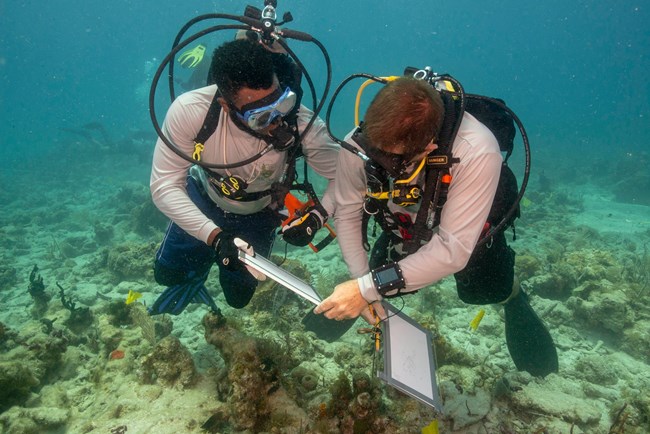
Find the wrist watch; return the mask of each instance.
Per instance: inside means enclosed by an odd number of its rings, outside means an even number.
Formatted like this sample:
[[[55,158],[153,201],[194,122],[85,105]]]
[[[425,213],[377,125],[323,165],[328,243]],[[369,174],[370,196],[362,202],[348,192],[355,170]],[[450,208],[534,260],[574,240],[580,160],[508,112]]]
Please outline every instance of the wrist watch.
[[[401,291],[405,288],[405,283],[401,269],[397,262],[390,262],[371,271],[372,280],[378,292],[382,297],[387,298],[395,297],[401,295]],[[394,293],[390,294],[387,293],[394,291]]]

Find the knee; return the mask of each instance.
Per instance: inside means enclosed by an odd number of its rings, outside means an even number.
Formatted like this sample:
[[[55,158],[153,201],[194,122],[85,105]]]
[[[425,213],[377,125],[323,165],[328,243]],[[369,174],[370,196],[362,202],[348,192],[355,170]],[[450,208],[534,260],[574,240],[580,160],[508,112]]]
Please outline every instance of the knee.
[[[154,265],[154,275],[155,281],[161,285],[166,286],[170,286],[178,284],[185,280],[186,272],[179,270],[170,268],[163,265],[156,261]]]
[[[240,309],[246,307],[252,298],[256,290],[258,281],[249,273],[245,270],[234,272],[228,272],[221,267],[219,279],[224,296],[228,305],[236,309]]]
[[[241,309],[247,306],[250,302],[256,289],[256,285],[250,287],[240,288],[236,291],[229,291],[224,289],[224,296],[229,306],[236,309]]]
[[[226,300],[229,306],[235,309],[241,309],[245,307],[249,304],[251,298],[245,299],[241,297],[231,298],[226,297]]]

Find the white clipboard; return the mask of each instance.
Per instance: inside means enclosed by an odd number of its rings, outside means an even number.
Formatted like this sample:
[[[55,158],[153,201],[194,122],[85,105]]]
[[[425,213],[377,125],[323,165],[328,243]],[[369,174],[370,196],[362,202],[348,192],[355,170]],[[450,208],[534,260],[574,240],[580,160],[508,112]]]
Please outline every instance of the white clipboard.
[[[312,286],[283,269],[264,257],[255,254],[250,255],[240,249],[239,252],[239,259],[246,265],[255,269],[290,290],[316,305],[320,304],[321,298]]]
[[[383,301],[382,305],[388,318],[382,322],[383,326],[382,334],[383,338],[384,370],[377,372],[377,376],[391,386],[435,409],[440,414],[443,410],[442,401],[438,389],[436,379],[436,364],[432,339],[432,333],[387,302]]]

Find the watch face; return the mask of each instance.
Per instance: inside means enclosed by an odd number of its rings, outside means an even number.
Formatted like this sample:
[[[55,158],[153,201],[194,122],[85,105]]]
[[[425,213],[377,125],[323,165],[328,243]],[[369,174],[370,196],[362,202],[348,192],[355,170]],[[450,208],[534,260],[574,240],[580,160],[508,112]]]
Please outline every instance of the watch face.
[[[400,279],[397,273],[396,269],[391,267],[387,269],[376,272],[376,277],[379,285],[383,285],[388,283],[392,283]]]

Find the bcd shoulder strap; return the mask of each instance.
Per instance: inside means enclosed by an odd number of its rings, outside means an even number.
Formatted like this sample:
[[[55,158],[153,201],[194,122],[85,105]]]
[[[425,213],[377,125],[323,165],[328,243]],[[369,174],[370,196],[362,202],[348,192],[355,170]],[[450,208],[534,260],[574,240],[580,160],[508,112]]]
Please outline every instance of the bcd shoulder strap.
[[[266,196],[273,195],[272,201],[283,205],[284,198],[294,182],[296,178],[296,160],[302,156],[302,145],[298,142],[288,153],[289,156],[285,179],[281,182],[274,183],[270,189],[257,192],[245,192],[240,200],[245,202],[258,200]],[[195,144],[199,144],[203,146],[208,139],[212,136],[217,129],[222,108],[218,100],[221,95],[218,89],[211,102],[208,110],[198,133],[194,140]],[[206,167],[200,166],[207,176],[213,180],[213,183],[219,184],[224,182],[226,178]],[[294,114],[289,122],[297,122],[297,116]]]
[[[449,184],[451,180],[449,175],[451,166],[459,160],[452,158],[452,148],[458,129],[458,125],[461,121],[463,109],[459,100],[454,99],[448,91],[440,91],[445,108],[445,115],[442,127],[438,137],[438,148],[428,155],[425,173],[425,184],[422,198],[412,231],[412,238],[403,242],[403,246],[408,255],[418,250],[422,241],[430,241],[432,234],[432,228],[438,225],[442,209],[446,201]]]

